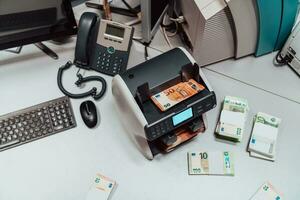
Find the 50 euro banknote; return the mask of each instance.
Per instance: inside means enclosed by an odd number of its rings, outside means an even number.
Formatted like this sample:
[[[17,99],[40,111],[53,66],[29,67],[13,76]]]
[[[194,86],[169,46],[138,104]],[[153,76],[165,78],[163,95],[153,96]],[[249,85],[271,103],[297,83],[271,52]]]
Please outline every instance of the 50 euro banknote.
[[[151,99],[154,103],[161,111],[165,111],[172,107],[173,106],[192,96],[205,89],[205,87],[204,86],[193,79],[191,79],[186,82],[181,82],[158,93],[152,96],[151,95]]]

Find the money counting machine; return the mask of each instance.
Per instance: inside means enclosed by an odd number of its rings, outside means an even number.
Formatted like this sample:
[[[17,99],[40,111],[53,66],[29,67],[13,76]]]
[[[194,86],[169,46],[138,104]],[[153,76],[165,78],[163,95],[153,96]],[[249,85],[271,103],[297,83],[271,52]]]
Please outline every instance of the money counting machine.
[[[176,133],[184,131],[188,132],[183,141],[187,138],[191,139],[199,133],[205,131],[206,125],[204,113],[216,106],[216,99],[215,94],[202,72],[191,55],[184,48],[176,48],[147,61],[132,68],[121,74],[114,77],[112,83],[112,91],[120,117],[127,132],[133,141],[146,158],[153,159],[155,155],[169,151],[168,145],[172,147],[173,143],[178,143]],[[205,89],[177,104],[165,111],[161,111],[151,100],[151,96],[181,82],[187,81],[193,79],[205,87]]]

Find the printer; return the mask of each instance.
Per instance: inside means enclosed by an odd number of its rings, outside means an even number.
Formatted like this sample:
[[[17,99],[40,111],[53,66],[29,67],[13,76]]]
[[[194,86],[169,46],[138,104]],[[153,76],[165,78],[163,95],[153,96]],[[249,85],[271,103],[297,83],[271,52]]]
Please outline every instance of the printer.
[[[184,34],[184,40],[189,46],[191,52],[200,67],[234,57],[239,58],[249,55],[261,56],[280,49],[283,45],[291,31],[297,15],[298,0],[175,0],[175,15],[184,17],[184,23],[180,23]]]
[[[234,23],[231,13],[225,1],[223,0],[176,0],[175,8],[175,12],[178,16],[183,15],[186,23],[182,23],[182,27],[187,37],[186,37],[190,44],[191,52],[199,66],[203,67],[216,62],[230,58],[235,57],[235,52]]]
[[[120,118],[128,134],[140,151],[147,159],[152,160],[154,156],[164,152],[161,147],[162,141],[167,143],[171,141],[176,142],[176,137],[172,137],[181,129],[185,129],[195,137],[198,133],[204,132],[207,126],[204,113],[216,106],[216,98],[215,94],[201,70],[191,55],[184,49],[179,47],[162,54],[136,66],[128,70],[124,73],[115,76],[112,81],[112,92]],[[181,82],[187,81],[193,79],[206,88],[165,111],[161,111],[151,100],[151,96]]]

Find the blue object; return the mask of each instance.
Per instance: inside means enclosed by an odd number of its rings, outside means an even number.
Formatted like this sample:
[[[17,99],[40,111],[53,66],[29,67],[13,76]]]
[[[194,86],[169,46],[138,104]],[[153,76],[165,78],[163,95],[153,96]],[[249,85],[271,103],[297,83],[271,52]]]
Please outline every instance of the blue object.
[[[259,21],[259,25],[258,38],[255,56],[259,56],[272,52],[275,48],[280,28],[281,21],[282,5],[282,1],[284,0],[257,0],[258,15]]]
[[[298,0],[282,0],[282,13],[280,30],[275,48],[275,50],[278,50],[282,48],[285,42],[289,36],[293,27],[296,17],[298,2]]]
[[[257,140],[253,139],[251,141],[254,145],[256,141]]]
[[[192,108],[190,108],[172,117],[173,125],[175,126],[179,124],[192,117],[193,117],[193,115]]]

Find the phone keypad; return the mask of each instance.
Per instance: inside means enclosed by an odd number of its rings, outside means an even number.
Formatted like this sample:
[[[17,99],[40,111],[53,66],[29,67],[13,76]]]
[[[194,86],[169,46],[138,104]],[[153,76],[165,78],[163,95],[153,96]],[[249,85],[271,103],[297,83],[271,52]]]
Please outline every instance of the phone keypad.
[[[122,58],[111,53],[105,52],[99,52],[97,60],[97,64],[96,66],[99,71],[110,75],[115,75],[119,73],[120,73],[121,70],[123,65],[123,60]]]
[[[116,47],[111,46],[105,47],[100,45],[96,45],[96,47],[93,51],[91,69],[95,70],[96,71],[107,75],[114,76],[118,74],[120,74],[126,71],[127,67],[129,52],[121,51],[114,48]]]

